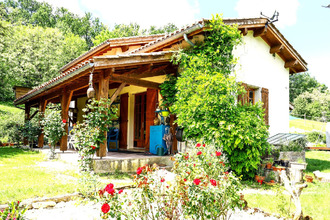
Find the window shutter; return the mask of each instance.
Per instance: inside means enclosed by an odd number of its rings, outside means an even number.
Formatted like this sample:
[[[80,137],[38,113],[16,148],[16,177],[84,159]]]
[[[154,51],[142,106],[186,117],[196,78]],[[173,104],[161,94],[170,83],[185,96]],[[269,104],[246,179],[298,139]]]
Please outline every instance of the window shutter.
[[[246,92],[247,93],[242,94],[241,93],[238,97],[238,103],[239,101],[242,105],[246,104],[247,100],[248,94],[247,94],[248,87],[246,83],[242,83],[241,85],[243,86]]]
[[[261,93],[262,97],[263,107],[265,109],[265,113],[264,118],[266,126],[267,125],[269,125],[269,103],[268,98],[269,94],[269,90],[265,88],[262,88]]]

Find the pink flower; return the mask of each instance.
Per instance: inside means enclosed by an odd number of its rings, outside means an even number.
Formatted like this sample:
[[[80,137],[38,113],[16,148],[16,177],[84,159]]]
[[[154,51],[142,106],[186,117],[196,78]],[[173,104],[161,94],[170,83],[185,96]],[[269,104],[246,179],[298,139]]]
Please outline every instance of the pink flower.
[[[122,189],[118,191],[118,194],[121,194],[123,191],[123,189]]]
[[[65,119],[62,120],[63,123],[67,123],[67,120]]]
[[[216,156],[221,156],[223,154],[220,152],[216,151],[215,154],[216,152]]]
[[[160,181],[162,182],[165,182],[165,179],[163,178],[162,177]]]
[[[202,153],[203,152],[199,151],[198,150],[197,155],[201,155]]]
[[[199,147],[201,147],[201,145],[202,144],[198,143],[196,145],[197,149]]]
[[[210,183],[214,186],[216,186],[217,185],[216,180],[212,179],[210,179]]]
[[[199,185],[201,181],[200,179],[194,179],[194,181],[193,181],[195,185]]]
[[[109,212],[110,208],[109,204],[108,203],[104,203],[101,208],[102,212],[105,214]]]
[[[194,168],[196,165],[197,164],[193,164]]]
[[[226,170],[225,174],[228,175],[228,172]]]

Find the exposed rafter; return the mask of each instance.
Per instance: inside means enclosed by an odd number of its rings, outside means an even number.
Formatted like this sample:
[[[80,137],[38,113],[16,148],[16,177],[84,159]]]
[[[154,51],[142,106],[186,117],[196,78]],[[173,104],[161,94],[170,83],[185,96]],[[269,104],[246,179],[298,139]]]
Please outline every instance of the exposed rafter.
[[[272,54],[281,52],[281,51],[284,47],[284,45],[280,44],[281,45],[277,45],[270,48],[270,53]]]
[[[124,75],[112,74],[110,77],[110,81],[125,83],[132,85],[149,88],[156,89],[160,90],[160,83],[151,82],[146,80],[142,80],[137,78],[122,76]]]
[[[297,65],[298,63],[298,61],[296,60],[291,60],[293,61],[289,61],[285,63],[284,67],[287,68],[291,68]]]
[[[253,36],[256,37],[262,36],[266,34],[267,30],[267,28],[265,27],[262,28],[254,30],[254,32]]]

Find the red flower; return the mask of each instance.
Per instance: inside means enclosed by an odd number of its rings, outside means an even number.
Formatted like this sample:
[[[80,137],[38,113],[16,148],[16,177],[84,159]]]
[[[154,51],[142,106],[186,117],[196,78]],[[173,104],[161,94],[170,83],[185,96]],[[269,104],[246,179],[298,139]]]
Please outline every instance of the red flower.
[[[187,160],[188,160],[189,156],[188,154],[183,157]]]
[[[207,145],[204,144],[201,146],[205,147]]]
[[[194,181],[193,181],[195,185],[199,185],[201,181],[200,179],[194,179]]]
[[[108,192],[109,194],[113,195],[115,191],[114,191],[113,187],[115,186],[111,183],[107,185],[104,190]]]
[[[136,173],[138,174],[136,175],[140,175],[142,173],[143,169],[144,168],[140,167],[138,168]]]
[[[201,155],[202,153],[203,152],[199,151],[198,150],[197,155]]]
[[[210,179],[211,184],[214,186],[216,186],[217,185],[216,180],[212,179]]]
[[[65,119],[62,120],[63,123],[67,123],[67,120]]]
[[[123,189],[122,189],[118,191],[118,194],[121,194],[123,191]]]
[[[201,145],[202,144],[198,143],[196,145],[197,149],[199,147],[201,147]]]
[[[103,190],[99,190],[99,196],[102,197],[103,197],[104,193],[105,193],[105,189]]]
[[[169,188],[169,186],[167,186],[165,187]]]
[[[220,152],[216,151],[216,156],[221,156],[223,154]]]
[[[228,175],[228,172],[226,170],[225,174]]]
[[[196,165],[197,164],[193,164],[194,168]]]
[[[110,208],[109,204],[105,203],[104,203],[101,208],[102,212],[105,214],[109,212]]]
[[[94,151],[96,148],[95,146],[91,146],[91,147]]]
[[[160,181],[162,182],[165,182],[165,179],[163,178],[162,177]]]
[[[187,180],[188,179],[184,179],[185,183]]]
[[[17,205],[19,205],[20,201],[17,201]]]

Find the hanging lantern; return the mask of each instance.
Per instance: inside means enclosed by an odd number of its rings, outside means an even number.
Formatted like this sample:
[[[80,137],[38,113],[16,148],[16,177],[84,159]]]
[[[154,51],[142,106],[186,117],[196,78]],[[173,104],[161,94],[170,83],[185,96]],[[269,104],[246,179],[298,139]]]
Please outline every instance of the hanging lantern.
[[[87,97],[90,99],[95,97],[95,89],[93,87],[93,71],[92,71],[89,78],[89,87],[87,91]]]

